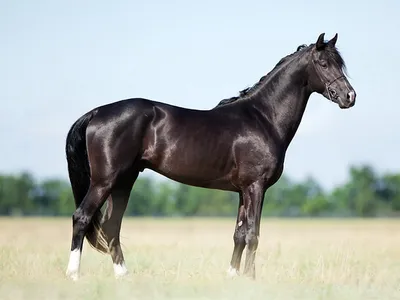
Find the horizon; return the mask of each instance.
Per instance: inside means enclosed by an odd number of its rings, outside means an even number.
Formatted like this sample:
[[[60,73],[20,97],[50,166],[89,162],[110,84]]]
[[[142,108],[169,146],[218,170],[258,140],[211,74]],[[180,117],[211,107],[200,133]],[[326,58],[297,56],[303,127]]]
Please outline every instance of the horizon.
[[[0,172],[14,174],[27,170],[39,179],[54,177],[68,179],[64,149],[66,135],[73,122],[84,113],[98,106],[123,99],[141,97],[193,109],[210,109],[224,99],[238,95],[239,91],[254,84],[272,69],[281,58],[295,51],[299,45],[315,43],[320,33],[325,32],[325,39],[329,40],[338,32],[337,48],[346,62],[349,80],[357,92],[357,104],[349,110],[341,110],[319,94],[311,96],[299,128],[287,152],[283,174],[296,181],[312,176],[327,190],[347,181],[349,165],[369,164],[378,172],[400,172],[400,161],[395,159],[400,150],[400,142],[393,133],[400,125],[397,111],[400,107],[395,90],[398,79],[400,41],[393,38],[400,23],[397,14],[400,10],[400,3],[393,1],[382,3],[364,3],[339,0],[334,7],[329,2],[305,6],[293,1],[270,4],[260,1],[247,2],[231,1],[189,3],[182,1],[167,3],[160,1],[142,3],[126,1],[110,4],[104,1],[54,3],[49,1],[0,3],[0,31],[4,44],[0,51],[3,66],[0,70],[0,93],[2,108],[0,139],[5,145],[0,160]],[[143,174],[159,180],[166,178],[147,169]]]

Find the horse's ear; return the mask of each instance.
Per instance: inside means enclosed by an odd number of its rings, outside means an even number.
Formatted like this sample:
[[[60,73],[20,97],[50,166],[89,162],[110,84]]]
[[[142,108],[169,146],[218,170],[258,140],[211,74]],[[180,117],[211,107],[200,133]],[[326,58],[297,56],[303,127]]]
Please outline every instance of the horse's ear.
[[[316,43],[316,48],[317,50],[321,50],[327,45],[324,42],[324,34],[326,33],[321,33],[318,38],[317,42]]]
[[[328,44],[333,47],[334,47],[337,41],[338,36],[337,32],[334,37],[326,44]]]

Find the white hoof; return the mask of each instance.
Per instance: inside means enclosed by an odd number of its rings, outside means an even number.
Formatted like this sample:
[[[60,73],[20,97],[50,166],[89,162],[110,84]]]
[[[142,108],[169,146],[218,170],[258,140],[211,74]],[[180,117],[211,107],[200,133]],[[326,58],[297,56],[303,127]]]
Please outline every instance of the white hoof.
[[[66,276],[73,280],[73,281],[77,281],[79,279],[79,275],[78,271],[74,270],[67,270],[66,272]]]
[[[124,262],[120,263],[122,264],[113,264],[114,272],[116,279],[124,277],[129,273]]]
[[[238,270],[230,266],[227,272],[227,277],[229,278],[233,278],[239,276],[239,274]]]

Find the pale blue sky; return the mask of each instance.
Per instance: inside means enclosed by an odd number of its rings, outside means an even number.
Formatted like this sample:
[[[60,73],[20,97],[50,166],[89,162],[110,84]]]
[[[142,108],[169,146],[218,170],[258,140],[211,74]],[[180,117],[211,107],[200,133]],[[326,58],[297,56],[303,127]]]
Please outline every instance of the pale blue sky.
[[[400,45],[399,41],[400,17],[400,1],[394,1],[285,1],[74,1],[2,1],[0,3],[0,129],[0,172],[31,171],[40,178],[52,176],[68,178],[64,150],[66,134],[71,124],[82,114],[96,106],[130,97],[143,97],[190,108],[205,109],[211,108],[224,98],[237,95],[238,91],[255,83],[284,56],[294,51],[298,45],[313,43],[321,32],[325,32],[327,39],[338,33],[339,37],[337,45],[347,63],[351,82],[357,92],[357,104],[350,110],[341,110],[320,95],[312,95],[299,130],[288,151],[285,166],[285,173],[294,179],[302,179],[311,174],[327,188],[346,181],[349,164],[370,163],[380,171],[400,171],[399,96]]]

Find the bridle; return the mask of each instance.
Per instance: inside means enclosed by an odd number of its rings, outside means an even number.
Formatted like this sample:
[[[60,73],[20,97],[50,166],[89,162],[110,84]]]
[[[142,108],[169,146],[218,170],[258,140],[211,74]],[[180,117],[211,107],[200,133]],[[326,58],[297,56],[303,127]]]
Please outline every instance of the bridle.
[[[327,82],[323,80],[325,76],[322,75],[318,69],[317,70],[316,64],[314,59],[311,59],[313,63],[315,70],[319,77],[322,82],[324,82],[325,87],[328,94],[329,98],[330,101],[334,102],[331,96],[331,91],[335,92],[334,90],[329,87],[336,81],[342,78],[345,78],[345,74],[344,76],[343,74],[337,77],[331,81],[329,82],[328,80]]]
[[[333,89],[330,89],[330,85],[334,83],[337,80],[342,78],[346,78],[344,77],[346,76],[342,75],[338,77],[331,81],[332,82],[325,83],[325,86],[328,93],[329,99],[329,100],[333,102],[332,98],[331,97],[331,91],[335,92],[336,93]]]

